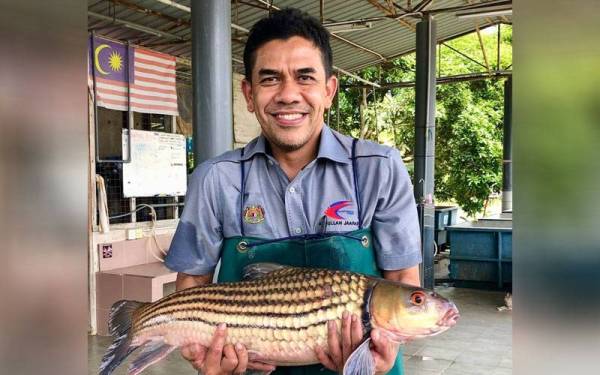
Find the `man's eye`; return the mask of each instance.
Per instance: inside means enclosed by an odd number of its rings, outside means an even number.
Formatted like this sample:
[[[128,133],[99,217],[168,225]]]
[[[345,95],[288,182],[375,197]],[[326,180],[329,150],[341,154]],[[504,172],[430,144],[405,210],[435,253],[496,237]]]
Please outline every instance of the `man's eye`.
[[[277,78],[275,77],[265,77],[259,82],[266,84],[271,84],[277,82]]]
[[[312,76],[308,75],[301,75],[300,77],[299,75],[299,80],[302,81],[314,81],[314,78]]]

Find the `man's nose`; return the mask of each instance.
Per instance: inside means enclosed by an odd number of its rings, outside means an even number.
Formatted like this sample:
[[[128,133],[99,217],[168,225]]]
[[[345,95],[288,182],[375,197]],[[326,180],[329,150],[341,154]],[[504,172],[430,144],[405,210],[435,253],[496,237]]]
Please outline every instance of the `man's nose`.
[[[300,101],[300,88],[298,84],[292,79],[286,79],[281,81],[275,100],[279,103],[289,104],[292,103],[296,103]]]

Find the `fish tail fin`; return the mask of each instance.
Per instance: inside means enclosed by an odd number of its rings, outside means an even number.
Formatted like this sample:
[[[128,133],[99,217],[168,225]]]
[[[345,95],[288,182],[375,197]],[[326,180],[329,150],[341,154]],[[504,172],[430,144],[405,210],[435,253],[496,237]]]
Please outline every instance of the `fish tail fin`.
[[[110,375],[119,364],[138,347],[136,346],[131,346],[132,338],[130,333],[132,325],[132,316],[134,311],[147,304],[142,302],[121,300],[112,305],[109,317],[109,331],[114,338],[113,342],[106,352],[102,359],[100,367],[99,375]]]
[[[342,375],[371,375],[375,373],[375,363],[374,359],[370,350],[370,343],[371,339],[367,338],[364,342],[355,349],[348,358],[344,366]]]

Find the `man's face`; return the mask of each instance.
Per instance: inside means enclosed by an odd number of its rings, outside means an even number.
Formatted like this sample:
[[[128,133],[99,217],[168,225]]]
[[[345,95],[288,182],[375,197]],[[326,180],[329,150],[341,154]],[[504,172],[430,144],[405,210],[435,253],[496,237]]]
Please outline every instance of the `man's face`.
[[[255,113],[265,136],[271,144],[285,151],[292,151],[300,149],[310,141],[317,139],[322,128],[324,111],[330,107],[337,87],[337,79],[334,75],[327,79],[320,50],[311,42],[301,37],[293,37],[286,40],[279,39],[268,42],[256,50],[255,62],[252,72],[251,83],[243,79],[242,88],[249,111]]]

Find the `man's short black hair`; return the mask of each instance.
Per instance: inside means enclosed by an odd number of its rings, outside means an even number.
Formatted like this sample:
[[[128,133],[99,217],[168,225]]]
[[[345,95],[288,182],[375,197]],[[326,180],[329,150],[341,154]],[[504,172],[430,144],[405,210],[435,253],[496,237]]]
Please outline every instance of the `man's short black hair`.
[[[329,41],[329,33],[327,29],[321,25],[318,20],[306,13],[300,10],[292,8],[286,8],[272,13],[267,17],[259,21],[251,28],[248,39],[245,46],[244,53],[245,76],[249,82],[252,77],[252,72],[256,59],[256,50],[269,41],[280,39],[285,40],[295,36],[302,37],[310,41],[320,50],[327,79],[332,75],[332,53]]]

